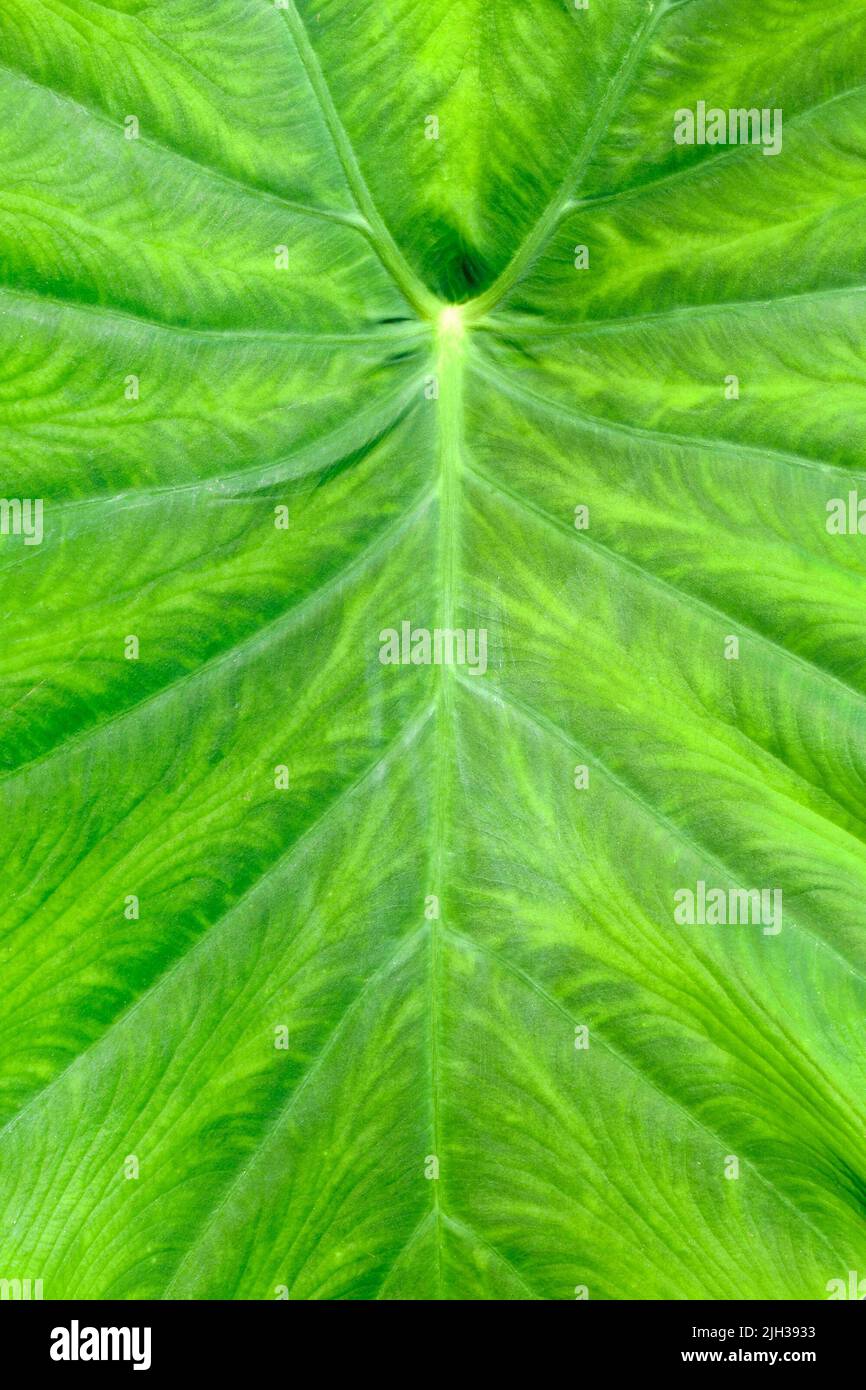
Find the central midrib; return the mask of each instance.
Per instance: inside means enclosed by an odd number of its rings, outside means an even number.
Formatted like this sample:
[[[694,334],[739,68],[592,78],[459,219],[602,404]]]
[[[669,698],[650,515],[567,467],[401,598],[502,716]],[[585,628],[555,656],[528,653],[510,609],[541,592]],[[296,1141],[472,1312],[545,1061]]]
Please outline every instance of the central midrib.
[[[438,517],[436,579],[437,586],[436,623],[443,629],[453,629],[460,539],[459,525],[464,363],[466,346],[461,312],[453,307],[442,310],[435,329],[435,378],[437,390]],[[441,943],[440,922],[450,909],[445,889],[447,844],[449,836],[452,780],[456,748],[454,709],[456,687],[452,668],[445,663],[433,668],[437,673],[436,754],[435,771],[436,783],[429,894],[436,899],[429,932],[431,1125],[432,1155],[441,1164],[440,1079]],[[439,1172],[431,1180],[437,1256],[437,1279],[440,1296],[443,1291],[441,1247],[442,1233]]]
[[[649,1],[643,22],[636,30],[580,147],[543,211],[498,276],[477,296],[460,304],[446,303],[425,284],[393,237],[377,207],[331,94],[317,54],[293,0],[283,13],[364,224],[360,230],[414,312],[433,326],[437,416],[437,486],[439,511],[436,544],[437,626],[453,630],[459,553],[464,376],[470,326],[488,318],[537,260],[572,204],[576,190],[628,86],[641,55],[661,16],[679,0]],[[444,662],[437,668],[434,817],[427,902],[432,897],[436,904],[429,921],[429,1026],[432,1154],[439,1166],[443,1158],[440,1107],[441,1000],[442,996],[442,925],[448,925],[449,904],[445,888],[454,768],[456,764],[455,679],[452,668]],[[431,1210],[435,1228],[438,1293],[443,1297],[442,1234],[444,1212],[440,1195],[441,1165],[431,1177]]]

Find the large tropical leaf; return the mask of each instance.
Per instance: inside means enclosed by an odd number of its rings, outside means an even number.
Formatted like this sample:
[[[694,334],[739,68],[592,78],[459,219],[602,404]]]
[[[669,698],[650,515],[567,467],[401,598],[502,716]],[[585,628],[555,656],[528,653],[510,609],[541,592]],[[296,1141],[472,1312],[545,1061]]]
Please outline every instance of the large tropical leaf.
[[[866,424],[866,13],[861,0],[588,0],[427,0],[4,0],[0,25],[0,448],[2,452],[2,805],[4,832],[0,1012],[0,1278],[43,1279],[45,1297],[322,1299],[819,1298],[865,1266],[866,541],[856,526]],[[784,146],[676,144],[675,113],[698,105],[783,111]],[[387,664],[389,628],[487,634],[487,663]],[[687,921],[684,893],[753,906],[735,890],[765,890],[776,911],[733,924]],[[27,544],[11,503],[44,499],[43,543]]]

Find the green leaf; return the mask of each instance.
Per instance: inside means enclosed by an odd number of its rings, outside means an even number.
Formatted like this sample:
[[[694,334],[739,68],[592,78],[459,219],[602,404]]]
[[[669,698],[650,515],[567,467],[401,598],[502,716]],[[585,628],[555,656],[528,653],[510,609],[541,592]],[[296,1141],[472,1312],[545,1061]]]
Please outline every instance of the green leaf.
[[[612,0],[473,3],[319,0],[5,0],[0,21],[0,361],[3,898],[0,931],[0,1279],[42,1280],[45,1298],[430,1299],[822,1299],[866,1275],[866,935],[866,648],[864,636],[866,438],[866,12],[859,0]],[[783,113],[783,145],[676,143],[676,114],[699,106]],[[423,661],[402,663],[403,623]],[[44,501],[44,536],[23,529]]]

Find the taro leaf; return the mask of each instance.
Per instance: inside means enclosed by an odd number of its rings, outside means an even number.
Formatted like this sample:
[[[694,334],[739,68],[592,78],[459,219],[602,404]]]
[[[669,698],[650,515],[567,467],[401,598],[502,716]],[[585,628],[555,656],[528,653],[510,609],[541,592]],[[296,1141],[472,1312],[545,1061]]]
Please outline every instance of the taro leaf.
[[[861,0],[613,0],[411,4],[406,0],[4,0],[0,27],[0,448],[2,452],[2,804],[4,833],[0,1015],[0,1278],[42,1280],[45,1298],[550,1299],[822,1298],[866,1275],[865,700],[865,496],[866,11]],[[711,108],[783,112],[783,143],[676,143],[677,112]],[[407,622],[417,663],[386,662],[398,649]]]

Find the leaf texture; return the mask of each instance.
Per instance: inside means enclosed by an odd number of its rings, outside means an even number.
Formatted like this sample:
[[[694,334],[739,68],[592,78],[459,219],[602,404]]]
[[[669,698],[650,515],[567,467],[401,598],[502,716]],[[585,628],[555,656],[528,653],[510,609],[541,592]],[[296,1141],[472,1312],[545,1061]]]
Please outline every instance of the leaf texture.
[[[44,499],[44,539],[0,536],[3,892],[0,939],[0,1277],[43,1279],[46,1298],[468,1300],[825,1298],[831,1281],[866,1269],[866,934],[865,535],[832,532],[827,503],[866,494],[866,13],[860,0],[616,0],[409,4],[407,0],[4,0],[0,26],[0,439],[4,499]],[[675,144],[675,112],[698,104],[783,112],[783,148]],[[486,661],[383,664],[383,632],[485,633]],[[779,917],[730,924],[677,921],[678,893],[778,893]]]

